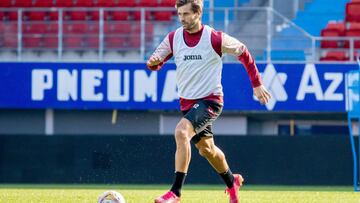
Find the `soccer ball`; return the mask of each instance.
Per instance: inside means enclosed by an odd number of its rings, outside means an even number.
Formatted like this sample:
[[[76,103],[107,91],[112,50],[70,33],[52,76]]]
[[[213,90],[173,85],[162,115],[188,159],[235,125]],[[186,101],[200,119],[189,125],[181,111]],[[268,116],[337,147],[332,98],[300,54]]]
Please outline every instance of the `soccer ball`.
[[[105,191],[104,193],[100,195],[98,199],[98,203],[126,203],[125,199],[124,198],[119,192],[113,191]]]

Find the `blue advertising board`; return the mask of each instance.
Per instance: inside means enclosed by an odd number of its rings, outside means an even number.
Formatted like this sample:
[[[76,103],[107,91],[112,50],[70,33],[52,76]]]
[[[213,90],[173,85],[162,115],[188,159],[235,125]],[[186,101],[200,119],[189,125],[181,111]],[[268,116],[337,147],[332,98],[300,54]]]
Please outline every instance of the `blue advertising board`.
[[[146,65],[142,63],[0,63],[0,108],[14,109],[43,108],[66,109],[117,109],[140,110],[179,110],[179,105],[176,87],[176,73],[174,64],[166,64],[160,71],[154,72],[147,70]],[[252,88],[244,67],[240,64],[224,64],[222,79],[224,90],[224,110],[247,111],[284,111],[317,112],[345,112],[345,72],[357,69],[357,64],[257,64],[262,75],[263,83],[269,90],[273,97],[267,105],[260,105],[253,96]]]

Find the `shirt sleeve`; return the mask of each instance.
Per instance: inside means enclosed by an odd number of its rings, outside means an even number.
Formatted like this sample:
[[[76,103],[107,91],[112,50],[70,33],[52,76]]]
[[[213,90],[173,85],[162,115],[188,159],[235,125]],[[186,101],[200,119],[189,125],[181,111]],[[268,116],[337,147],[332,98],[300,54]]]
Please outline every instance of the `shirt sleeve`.
[[[235,38],[230,36],[223,32],[222,49],[221,47],[222,52],[236,56],[238,59],[244,66],[246,70],[250,80],[252,87],[257,87],[261,85],[262,83],[261,77],[257,67],[253,58],[245,45],[241,42]]]
[[[160,70],[164,63],[172,57],[172,49],[170,44],[170,40],[169,33],[163,40],[157,48],[153,53],[151,57],[156,56],[160,58],[162,62],[159,64],[154,66],[148,67],[149,69],[154,70]]]
[[[237,57],[241,55],[242,54],[244,49],[245,49],[245,45],[235,38],[228,35],[229,34],[223,33],[222,34],[222,45],[221,49],[222,53],[233,55]]]

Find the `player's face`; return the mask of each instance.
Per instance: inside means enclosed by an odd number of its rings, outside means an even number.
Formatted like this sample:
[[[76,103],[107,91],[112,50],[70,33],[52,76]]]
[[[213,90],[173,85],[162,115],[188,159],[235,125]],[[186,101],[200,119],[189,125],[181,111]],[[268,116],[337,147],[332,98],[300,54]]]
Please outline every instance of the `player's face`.
[[[199,23],[200,21],[200,17],[201,13],[194,13],[191,8],[191,3],[189,3],[185,5],[178,8],[177,10],[179,19],[182,24],[184,29],[188,31],[192,31]]]

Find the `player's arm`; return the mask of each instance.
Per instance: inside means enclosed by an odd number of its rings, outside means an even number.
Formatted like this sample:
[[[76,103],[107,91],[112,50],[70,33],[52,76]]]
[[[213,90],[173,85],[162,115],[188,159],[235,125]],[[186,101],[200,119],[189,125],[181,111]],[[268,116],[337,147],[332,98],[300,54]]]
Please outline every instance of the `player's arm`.
[[[172,57],[172,48],[171,50],[169,35],[167,35],[161,43],[150,57],[147,62],[147,67],[151,70],[156,71],[160,70],[164,63]]]
[[[254,94],[259,100],[261,104],[265,104],[268,103],[268,102],[271,97],[271,95],[267,90],[262,84],[261,77],[254,60],[246,46],[238,40],[233,37],[230,36],[225,33],[222,33],[222,44],[221,49],[222,53],[227,53],[233,55],[237,57],[239,61],[241,61],[245,68],[250,79],[253,89]]]

